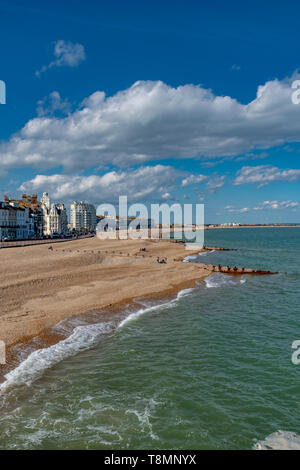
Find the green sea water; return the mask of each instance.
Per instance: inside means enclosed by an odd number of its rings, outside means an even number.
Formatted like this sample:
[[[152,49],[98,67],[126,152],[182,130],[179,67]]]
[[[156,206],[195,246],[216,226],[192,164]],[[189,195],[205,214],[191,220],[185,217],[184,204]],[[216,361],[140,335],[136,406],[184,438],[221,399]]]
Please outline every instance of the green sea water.
[[[189,261],[242,266],[280,271],[278,275],[233,277],[216,273],[192,289],[183,291],[174,299],[163,299],[156,303],[137,299],[135,306],[128,307],[110,322],[100,322],[95,315],[92,325],[78,319],[72,325],[77,327],[70,338],[47,350],[33,353],[19,368],[9,375],[1,398],[0,419],[0,449],[251,449],[255,447],[300,448],[300,365],[294,365],[291,360],[293,342],[300,339],[300,228],[258,228],[256,229],[214,230],[205,232],[205,245],[234,248],[238,251],[207,253],[194,258]],[[62,323],[58,328],[71,328]]]

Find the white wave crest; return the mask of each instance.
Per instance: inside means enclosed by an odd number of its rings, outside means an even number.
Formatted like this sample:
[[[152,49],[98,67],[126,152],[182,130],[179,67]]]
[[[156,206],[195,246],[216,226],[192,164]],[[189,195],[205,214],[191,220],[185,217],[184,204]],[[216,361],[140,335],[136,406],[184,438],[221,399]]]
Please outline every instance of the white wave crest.
[[[199,254],[193,254],[195,255],[190,255],[184,258],[183,261],[184,262],[186,263],[197,259],[198,255]]]
[[[300,436],[295,433],[286,431],[278,431],[267,436],[264,440],[258,442],[254,447],[255,450],[300,450]]]
[[[9,389],[16,386],[29,385],[42,376],[44,372],[65,359],[90,348],[97,343],[102,335],[112,331],[115,324],[114,322],[107,322],[81,326],[77,326],[69,337],[48,348],[40,349],[33,352],[17,367],[5,376],[5,381],[0,386],[0,395]],[[178,301],[178,300],[195,290],[191,288],[180,291],[175,299],[161,304],[142,308],[136,312],[129,315],[119,324],[118,329],[134,319],[147,312],[173,307]],[[60,323],[57,327],[61,327]]]
[[[112,330],[114,324],[111,321],[106,323],[101,323],[85,326],[79,326],[75,328],[71,336],[50,347],[37,350],[32,353],[15,369],[8,373],[5,377],[5,382],[0,385],[0,394],[14,386],[29,385],[34,381],[43,375],[46,370],[57,364],[67,358],[77,354],[80,352],[88,349],[98,342],[99,339],[103,334],[108,333]]]
[[[194,289],[195,288],[189,288],[187,289],[182,290],[178,293],[176,298],[164,303],[139,309],[138,311],[130,314],[120,322],[117,329],[121,328],[128,323],[134,320],[135,320],[146,313],[152,312],[158,310],[174,307],[178,301],[183,297],[191,293]]]
[[[215,252],[217,250],[211,250],[207,251],[204,251],[197,254],[186,256],[188,257],[184,258],[183,262],[192,262],[196,261],[202,257]]]
[[[237,286],[246,282],[246,280],[244,279],[235,278],[229,275],[220,273],[215,273],[205,279],[205,283],[207,288],[229,287],[232,287]]]

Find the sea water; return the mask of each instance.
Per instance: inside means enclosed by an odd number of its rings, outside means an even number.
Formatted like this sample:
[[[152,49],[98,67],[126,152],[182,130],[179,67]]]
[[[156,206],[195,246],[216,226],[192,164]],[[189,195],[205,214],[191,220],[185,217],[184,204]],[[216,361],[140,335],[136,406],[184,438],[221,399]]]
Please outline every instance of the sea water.
[[[110,321],[77,325],[69,337],[51,348],[35,352],[8,376],[0,391],[0,449],[237,449],[300,448],[300,366],[292,363],[292,343],[300,338],[300,228],[255,228],[249,229],[230,229],[205,231],[205,244],[238,250],[200,254],[186,262],[200,262],[278,271],[278,276],[230,276],[217,273],[171,299],[164,299],[157,302],[137,299],[136,304],[125,309]]]

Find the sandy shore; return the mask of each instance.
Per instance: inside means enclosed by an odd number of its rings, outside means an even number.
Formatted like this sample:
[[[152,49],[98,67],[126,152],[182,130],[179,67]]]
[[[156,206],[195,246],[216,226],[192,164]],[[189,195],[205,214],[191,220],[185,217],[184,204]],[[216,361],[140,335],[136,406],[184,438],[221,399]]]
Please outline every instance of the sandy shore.
[[[182,263],[182,259],[193,253],[186,250],[184,246],[167,240],[101,240],[94,238],[53,245],[53,251],[46,245],[0,250],[0,279],[1,283],[0,294],[1,307],[0,316],[0,339],[10,346],[39,335],[62,320],[68,317],[105,308],[109,308],[128,302],[139,296],[157,295],[179,289],[183,286],[194,283],[210,274],[210,270],[204,265],[188,263]],[[156,260],[158,256],[167,258],[167,265],[158,264]],[[147,251],[139,251],[143,247]]]

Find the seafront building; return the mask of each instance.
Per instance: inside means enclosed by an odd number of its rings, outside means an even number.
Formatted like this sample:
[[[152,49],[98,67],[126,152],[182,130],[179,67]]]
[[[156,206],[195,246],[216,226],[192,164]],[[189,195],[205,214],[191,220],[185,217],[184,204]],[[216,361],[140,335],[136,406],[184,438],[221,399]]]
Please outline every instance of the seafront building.
[[[43,235],[48,236],[52,236],[55,234],[63,234],[67,233],[68,229],[68,220],[67,211],[63,203],[52,204],[48,193],[43,193],[41,204],[43,212]]]
[[[28,208],[20,208],[16,203],[0,202],[0,240],[9,239],[26,239],[30,238],[34,236],[34,219],[31,215]]]
[[[7,196],[4,196],[4,203],[15,207],[19,207],[21,209],[27,209],[31,220],[27,223],[33,223],[33,237],[41,237],[43,234],[43,211],[40,203],[38,199],[37,195],[31,195],[23,194],[21,199],[13,199]],[[31,233],[28,238],[32,236]],[[25,236],[20,238],[26,238]]]
[[[70,211],[70,226],[71,230],[80,231],[94,231],[96,228],[98,220],[96,214],[96,210],[94,205],[85,202],[79,201],[81,202],[75,201],[71,204]]]
[[[68,224],[68,215],[66,207],[63,203],[59,203],[51,204],[51,200],[49,194],[44,192],[40,201],[37,195],[31,195],[23,194],[21,199],[13,199],[8,196],[4,196],[4,201],[0,203],[0,240],[11,240],[48,237],[68,234],[70,230],[81,231],[95,231],[98,221],[95,206],[86,202],[79,202],[75,201],[71,206],[71,224]]]
[[[44,192],[42,197],[41,200],[41,205],[45,207],[49,210],[50,210],[51,201],[50,200],[49,194],[46,192]]]

